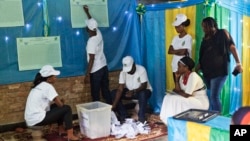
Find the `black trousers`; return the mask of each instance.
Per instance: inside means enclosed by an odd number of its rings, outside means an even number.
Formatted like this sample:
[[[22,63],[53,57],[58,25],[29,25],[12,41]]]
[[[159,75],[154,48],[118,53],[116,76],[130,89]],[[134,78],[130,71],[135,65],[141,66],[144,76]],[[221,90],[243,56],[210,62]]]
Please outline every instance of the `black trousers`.
[[[46,114],[45,118],[39,123],[35,125],[41,126],[42,125],[46,125],[50,124],[57,123],[59,126],[64,124],[65,125],[65,129],[67,130],[73,128],[72,121],[72,111],[70,106],[68,105],[64,105],[63,107],[59,107],[55,104],[52,104],[51,107],[50,111],[46,112]]]
[[[111,104],[112,104],[112,101],[109,88],[109,72],[107,66],[105,66],[99,70],[95,72],[90,74],[90,79],[91,91],[92,101],[100,101],[100,90],[103,97],[106,101],[106,103]]]

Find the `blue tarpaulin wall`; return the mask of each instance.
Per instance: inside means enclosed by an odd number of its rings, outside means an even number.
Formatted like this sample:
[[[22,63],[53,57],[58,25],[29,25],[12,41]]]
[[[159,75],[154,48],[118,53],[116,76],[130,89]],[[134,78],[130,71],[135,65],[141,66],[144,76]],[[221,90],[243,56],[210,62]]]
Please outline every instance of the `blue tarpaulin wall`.
[[[109,70],[112,71],[121,69],[121,60],[123,56],[130,55],[135,58],[136,62],[140,63],[140,46],[138,16],[135,10],[136,2],[135,0],[108,0],[108,5],[109,27],[101,28],[100,29],[103,34],[106,58],[107,58]],[[43,37],[43,0],[22,0],[25,25],[31,25],[28,29],[26,26],[0,28],[0,84],[8,84],[21,82],[32,81],[38,70],[19,71],[18,66],[18,62],[16,38],[29,37]],[[58,77],[64,77],[84,75],[87,64],[85,47],[88,36],[84,28],[72,28],[71,24],[70,9],[70,0],[62,0],[58,1],[54,0],[47,0],[48,15],[50,24],[49,36],[60,36],[61,40],[61,45],[62,67],[56,68],[61,71],[61,75]],[[62,17],[62,21],[57,20],[59,16]]]

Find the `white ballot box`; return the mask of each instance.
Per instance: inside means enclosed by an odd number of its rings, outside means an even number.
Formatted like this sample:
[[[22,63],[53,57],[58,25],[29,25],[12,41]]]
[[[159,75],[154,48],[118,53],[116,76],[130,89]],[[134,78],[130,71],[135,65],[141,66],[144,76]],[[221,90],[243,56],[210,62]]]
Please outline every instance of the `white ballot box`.
[[[81,104],[76,105],[78,116],[80,129],[81,133],[91,139],[97,139],[95,138],[105,137],[110,135],[111,127],[111,108],[112,106],[108,104],[102,102],[96,101],[97,102],[93,102]]]

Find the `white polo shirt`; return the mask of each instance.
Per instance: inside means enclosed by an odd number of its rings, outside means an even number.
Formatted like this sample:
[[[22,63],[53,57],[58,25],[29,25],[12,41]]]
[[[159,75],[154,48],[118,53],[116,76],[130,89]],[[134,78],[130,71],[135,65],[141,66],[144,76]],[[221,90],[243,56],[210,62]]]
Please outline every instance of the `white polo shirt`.
[[[126,72],[121,71],[120,73],[119,80],[119,84],[125,84],[126,88],[130,89],[128,90],[133,90],[138,88],[140,87],[142,83],[147,82],[147,89],[151,90],[152,92],[152,88],[150,83],[148,79],[147,73],[144,67],[140,65],[136,65],[136,69],[135,73],[131,75]]]
[[[97,31],[97,35],[95,36],[93,36],[88,39],[86,48],[87,54],[87,59],[89,63],[89,54],[93,54],[95,55],[94,62],[92,69],[90,73],[93,73],[97,71],[103,67],[107,65],[105,56],[103,51],[104,47],[104,45],[102,35],[98,28]]]
[[[192,57],[192,39],[191,35],[188,34],[183,37],[181,38],[180,39],[179,35],[176,35],[173,39],[171,44],[175,50],[182,49],[187,49],[189,54],[189,57],[193,58]],[[172,72],[176,72],[178,69],[178,62],[181,58],[185,56],[186,55],[179,56],[181,55],[173,55],[172,62]]]
[[[46,112],[50,110],[50,105],[51,103],[58,94],[53,86],[49,83],[45,82],[41,82],[41,83],[31,90],[28,96],[26,103],[25,113],[24,118],[28,126],[32,126],[40,122],[45,118]]]

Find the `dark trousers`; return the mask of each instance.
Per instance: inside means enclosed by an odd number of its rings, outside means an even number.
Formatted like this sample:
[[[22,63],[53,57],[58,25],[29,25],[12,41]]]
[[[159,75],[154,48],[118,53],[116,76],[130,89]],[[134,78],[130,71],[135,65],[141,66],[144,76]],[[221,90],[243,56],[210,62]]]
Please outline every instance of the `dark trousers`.
[[[149,99],[151,95],[151,91],[147,89],[139,92],[134,95],[133,96],[129,98],[125,96],[125,95],[128,90],[129,89],[125,88],[122,93],[122,97],[121,98],[117,104],[117,106],[115,110],[119,115],[121,120],[123,120],[128,116],[127,111],[125,107],[122,102],[122,99],[130,100],[135,99],[137,99],[139,103],[139,107],[138,118],[139,118],[138,120],[142,122],[146,121],[146,112],[148,100]],[[115,98],[117,89],[116,89],[111,92],[112,97],[113,101]]]
[[[92,101],[100,101],[100,89],[102,94],[103,97],[106,101],[106,103],[111,104],[112,104],[112,101],[109,88],[109,74],[107,66],[106,66],[95,72],[90,74],[90,79],[91,91]]]
[[[62,126],[64,122],[65,128],[67,130],[73,128],[72,123],[72,111],[70,106],[66,105],[62,106],[64,107],[59,107],[55,104],[52,104],[51,107],[50,111],[46,112],[46,114],[45,118],[39,123],[35,125],[41,126],[42,125],[47,125],[51,124],[56,123],[60,126],[61,124]]]

